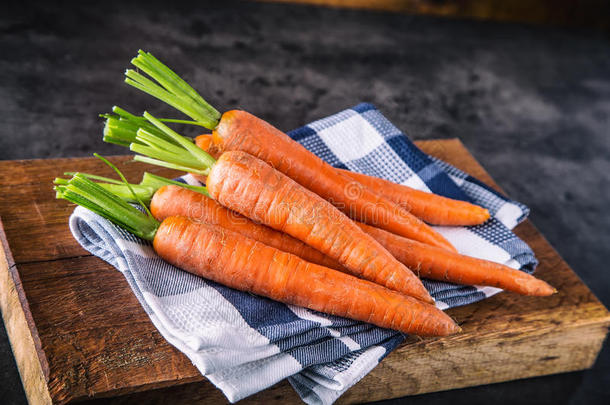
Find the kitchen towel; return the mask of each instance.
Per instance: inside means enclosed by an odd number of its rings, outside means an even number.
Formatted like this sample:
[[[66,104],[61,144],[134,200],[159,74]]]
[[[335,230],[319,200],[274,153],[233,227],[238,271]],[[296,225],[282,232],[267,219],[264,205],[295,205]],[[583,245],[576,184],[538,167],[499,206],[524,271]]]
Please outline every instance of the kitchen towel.
[[[151,320],[166,340],[185,354],[201,372],[233,402],[264,389],[286,378],[305,402],[313,404],[330,404],[365,375],[404,340],[404,334],[362,323],[280,303],[248,293],[234,290],[185,272],[165,262],[154,253],[151,244],[124,231],[97,215],[78,206],[70,218],[70,227],[74,236],[83,247],[121,271]],[[527,216],[528,208],[503,196],[461,171],[422,152],[372,105],[364,103],[290,132],[291,137],[334,166],[373,175],[423,190],[476,203],[490,210],[492,218],[483,225],[471,227],[436,227],[461,253],[498,262],[532,273],[537,263],[532,250],[510,230]],[[499,292],[497,288],[461,286],[437,281],[423,280],[440,309],[473,303]],[[181,180],[191,184],[199,184],[187,174]]]

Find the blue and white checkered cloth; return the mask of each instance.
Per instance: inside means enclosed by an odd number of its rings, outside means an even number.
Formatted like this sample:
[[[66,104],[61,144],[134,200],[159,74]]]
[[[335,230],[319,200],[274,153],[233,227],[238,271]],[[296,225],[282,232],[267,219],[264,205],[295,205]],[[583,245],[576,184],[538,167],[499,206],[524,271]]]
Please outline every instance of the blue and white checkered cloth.
[[[78,207],[69,220],[73,235],[85,249],[105,260],[122,272],[151,320],[165,339],[185,354],[201,372],[233,402],[264,389],[287,377],[304,402],[330,404],[371,370],[405,339],[401,333],[276,302],[247,293],[237,291],[192,275],[166,263],[155,254],[150,244],[127,233],[84,208]],[[441,227],[437,228],[461,253],[502,263],[532,273],[537,263],[532,250],[510,230],[528,215],[527,207],[504,197],[456,168],[426,155],[413,144],[371,104],[361,104],[291,132],[290,136],[334,166],[381,177],[420,189],[476,203],[489,209],[493,218],[483,225],[472,227]],[[423,280],[441,309],[473,303],[499,292],[497,288],[460,286],[442,282]],[[187,175],[182,179],[194,184],[195,180]]]

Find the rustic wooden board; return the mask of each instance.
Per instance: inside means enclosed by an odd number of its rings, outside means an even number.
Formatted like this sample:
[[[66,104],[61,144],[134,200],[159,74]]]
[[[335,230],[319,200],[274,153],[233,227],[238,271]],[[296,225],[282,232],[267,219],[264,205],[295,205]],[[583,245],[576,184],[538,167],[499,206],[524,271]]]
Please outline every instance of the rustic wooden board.
[[[68,169],[111,175],[109,169],[93,158],[0,162],[0,226],[0,241],[0,307],[28,398],[31,403],[61,403],[91,399],[111,403],[151,402],[170,396],[175,403],[213,401],[226,402],[222,394],[203,378],[186,358],[159,335],[129,289],[122,275],[109,265],[85,251],[75,242],[68,230],[67,219],[73,208],[67,203],[55,200],[50,186],[52,179]],[[559,288],[559,294],[545,298],[523,297],[504,292],[483,302],[449,310],[465,331],[449,338],[412,339],[393,352],[374,370],[339,400],[344,403],[362,402],[588,368],[594,363],[610,324],[610,314],[559,256],[530,222],[526,221],[515,230],[533,248],[541,262],[537,275]],[[458,140],[417,142],[423,150],[455,165],[497,188],[490,177]],[[297,400],[297,396],[285,381],[243,401],[247,403],[283,403]],[[144,166],[139,164],[123,165],[129,180],[137,181]],[[145,167],[160,174],[171,176],[171,171]],[[128,157],[115,157],[114,163],[126,162]]]

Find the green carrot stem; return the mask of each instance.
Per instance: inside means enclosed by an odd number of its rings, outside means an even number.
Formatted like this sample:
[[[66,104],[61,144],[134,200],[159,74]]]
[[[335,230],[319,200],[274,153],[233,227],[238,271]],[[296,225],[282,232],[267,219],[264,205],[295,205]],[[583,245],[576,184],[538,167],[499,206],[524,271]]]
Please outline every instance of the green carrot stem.
[[[162,187],[168,185],[176,185],[205,195],[209,197],[206,186],[199,186],[191,185],[178,181],[168,179],[164,177],[145,172],[139,184],[129,183],[129,187],[121,181],[105,177],[87,173],[79,172],[79,177],[83,177],[92,180],[99,180],[103,182],[95,183],[124,201],[132,203],[144,202],[148,206],[155,192]],[[59,186],[69,184],[69,179],[56,178],[53,183]],[[65,175],[74,176],[77,172],[66,172]],[[137,198],[134,198],[134,192]]]
[[[167,140],[166,136],[146,119],[143,117],[132,114],[117,106],[112,107],[113,113],[102,114],[99,116],[106,119],[103,132],[103,141],[128,147],[131,143],[136,142],[136,137],[138,129],[142,128],[149,132],[155,133],[159,138]]]
[[[102,114],[107,119],[104,134],[104,141],[129,146],[131,150],[139,154],[135,156],[134,160],[169,168],[203,175],[207,175],[215,162],[214,158],[200,148],[196,146],[192,139],[184,137],[174,131],[158,119],[146,112],[140,118],[117,107],[113,107],[113,114]]]
[[[187,115],[197,122],[191,124],[199,125],[209,129],[215,129],[220,120],[221,114],[205,100],[186,82],[179,76],[150,53],[139,50],[138,55],[130,61],[139,71],[128,69],[125,73],[125,82],[130,85],[168,104]],[[150,79],[144,75],[139,72],[149,75]]]
[[[79,173],[76,173],[67,183],[67,185],[58,185],[54,187],[57,193],[57,198],[65,199],[82,206],[98,214],[137,236],[143,239],[152,241],[160,224],[160,222],[140,211],[120,198]]]
[[[130,144],[130,149],[135,152],[141,154],[134,157],[134,160],[169,168],[195,173],[206,176],[216,161],[213,157],[194,144],[192,140],[184,137],[174,131],[146,111],[143,115],[158,131],[150,132],[142,128],[137,131],[135,141],[137,141]],[[162,131],[163,137],[157,132]]]
[[[134,190],[131,185],[126,179],[120,170],[116,166],[106,159],[100,155],[94,152],[94,156],[100,159],[115,171],[121,179],[123,183],[130,192],[133,197],[142,207],[148,215],[149,217],[154,218],[148,207],[139,197]]]
[[[123,183],[121,181],[106,177],[93,174],[84,173],[80,172],[81,175],[91,180],[96,180],[108,183],[117,184],[122,185]],[[64,175],[70,176],[74,176],[77,172],[64,172]]]
[[[155,190],[153,188],[134,184],[131,184],[131,190],[126,185],[122,185],[105,183],[96,183],[108,191],[125,201],[133,203],[137,203],[141,202],[147,205],[149,205],[153,194]]]
[[[158,166],[176,170],[198,174],[206,177],[209,173],[209,169],[201,170],[168,162],[163,160],[156,159],[145,156],[139,155],[134,156],[134,161],[137,161]]]
[[[196,121],[191,120],[175,119],[163,118],[159,118],[160,121],[170,123],[175,123],[191,125],[195,125],[202,126],[201,124]]]
[[[117,184],[115,180],[106,178],[103,177],[85,173],[78,173],[82,176],[90,180],[95,179],[99,180],[104,179],[111,181],[111,183],[102,182],[97,184],[106,190],[119,197],[123,200],[128,202],[137,203],[141,200],[144,203],[148,205],[153,195],[156,190],[150,186],[131,184],[130,183],[131,189],[122,183]],[[56,178],[53,183],[58,186],[64,186],[69,184],[69,179]],[[77,173],[73,172],[69,175],[73,176]]]
[[[196,186],[169,179],[146,172],[145,172],[143,176],[142,180],[140,184],[142,186],[148,187],[156,191],[163,186],[168,185],[174,185],[189,189],[200,193],[210,197],[210,196],[205,186]]]
[[[212,130],[218,125],[221,115],[217,110],[208,103],[187,83],[174,72],[152,55],[139,49],[138,54],[131,62],[138,69],[150,77],[150,79],[137,71],[129,69],[125,72],[126,77],[125,82],[168,104],[187,115],[197,122],[196,124]]]

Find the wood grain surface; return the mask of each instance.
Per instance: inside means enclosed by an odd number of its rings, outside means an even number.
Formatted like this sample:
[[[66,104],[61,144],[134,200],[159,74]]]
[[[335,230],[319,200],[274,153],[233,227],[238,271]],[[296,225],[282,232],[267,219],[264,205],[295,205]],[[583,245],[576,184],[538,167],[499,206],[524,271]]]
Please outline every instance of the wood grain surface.
[[[173,403],[227,402],[223,395],[201,376],[187,358],[166,342],[156,330],[130,290],[121,273],[81,248],[69,232],[67,220],[73,208],[69,203],[55,200],[51,185],[52,179],[68,169],[112,175],[109,169],[95,158],[0,161],[0,218],[5,229],[0,234],[4,246],[0,255],[0,302],[5,323],[29,401],[33,403],[63,403],[82,400],[128,404],[135,401],[164,402],[170,396]],[[482,302],[448,310],[464,329],[462,334],[447,338],[409,339],[339,400],[343,403],[354,403],[589,368],[600,350],[610,324],[610,314],[528,220],[515,230],[534,250],[541,263],[536,275],[558,288],[559,294],[545,298],[524,297],[504,292]],[[458,140],[417,142],[424,151],[447,161],[497,188],[490,177]],[[281,383],[243,401],[247,403],[285,403],[298,398],[286,382]],[[145,167],[136,163],[123,164],[129,157],[114,157],[112,161],[121,165],[130,181],[137,181]],[[146,170],[169,176],[177,173],[148,166]]]

